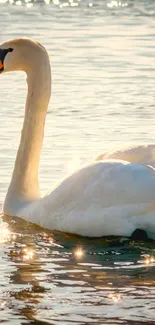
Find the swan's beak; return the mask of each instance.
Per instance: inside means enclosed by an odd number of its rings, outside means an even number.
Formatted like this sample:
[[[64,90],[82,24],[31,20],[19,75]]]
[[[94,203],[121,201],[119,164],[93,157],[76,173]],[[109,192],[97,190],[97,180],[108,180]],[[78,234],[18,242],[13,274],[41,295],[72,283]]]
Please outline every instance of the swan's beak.
[[[14,50],[10,48],[6,49],[1,49],[0,47],[0,73],[3,72],[4,68],[4,60],[7,54],[8,53],[13,51]]]
[[[0,59],[0,72],[3,71],[4,68],[3,65],[2,61]]]

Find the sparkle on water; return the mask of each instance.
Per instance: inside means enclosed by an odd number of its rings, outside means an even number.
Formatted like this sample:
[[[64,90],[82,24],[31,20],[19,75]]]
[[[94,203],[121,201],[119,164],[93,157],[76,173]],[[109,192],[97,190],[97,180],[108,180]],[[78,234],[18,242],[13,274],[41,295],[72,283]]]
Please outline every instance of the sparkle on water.
[[[34,252],[31,250],[27,248],[24,248],[23,251],[23,259],[26,260],[31,260],[33,258]]]
[[[83,257],[84,253],[85,252],[81,249],[83,248],[80,248],[76,249],[74,253],[77,258],[79,258]]]
[[[147,257],[145,260],[145,264],[149,265],[150,263],[154,263],[155,262],[154,257]]]
[[[109,299],[115,302],[117,302],[121,299],[121,295],[120,294],[116,294],[110,293],[109,295]]]
[[[36,38],[47,47],[51,58],[53,75],[52,98],[47,115],[44,144],[40,166],[40,176],[41,188],[44,193],[53,187],[55,182],[76,169],[88,160],[92,160],[100,153],[118,146],[136,142],[143,143],[154,142],[154,128],[155,110],[154,105],[155,75],[155,44],[154,40],[155,20],[155,2],[151,0],[117,0],[0,0],[1,42],[14,37],[22,36]],[[146,243],[131,241],[125,238],[89,239],[45,230],[21,220],[5,216],[1,217],[0,234],[0,322],[9,325],[34,324],[39,325],[54,324],[52,325],[123,324],[132,325],[154,324],[155,270],[155,243],[151,241]],[[21,131],[26,90],[25,78],[18,72],[0,77],[0,121],[1,125],[0,136],[0,202],[2,206],[10,178]]]

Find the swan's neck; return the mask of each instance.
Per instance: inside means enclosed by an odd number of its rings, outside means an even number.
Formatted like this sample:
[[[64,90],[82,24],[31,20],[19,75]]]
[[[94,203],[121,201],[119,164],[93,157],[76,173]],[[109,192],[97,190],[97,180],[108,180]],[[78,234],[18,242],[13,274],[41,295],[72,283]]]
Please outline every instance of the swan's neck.
[[[40,155],[42,147],[44,131],[45,118],[50,96],[51,86],[51,74],[49,62],[46,57],[46,61],[42,68],[43,69],[34,69],[27,74],[28,91],[25,110],[25,115],[19,148],[17,154],[13,173],[11,182],[8,191],[5,202],[4,208],[11,205],[10,204],[14,196],[16,201],[18,196],[21,201],[31,201],[40,197],[40,193],[38,179],[38,171],[39,167]],[[4,209],[4,212],[10,215],[10,212],[6,211],[8,209]]]

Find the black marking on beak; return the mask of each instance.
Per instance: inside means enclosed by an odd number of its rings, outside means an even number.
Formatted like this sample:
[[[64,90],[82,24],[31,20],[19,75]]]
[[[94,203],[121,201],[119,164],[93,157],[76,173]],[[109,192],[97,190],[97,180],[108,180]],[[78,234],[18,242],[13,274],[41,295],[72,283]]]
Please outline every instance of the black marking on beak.
[[[7,48],[9,49],[0,49],[0,74],[4,69],[4,64],[3,66],[4,60],[5,58],[8,53],[13,51],[13,49],[11,48]]]

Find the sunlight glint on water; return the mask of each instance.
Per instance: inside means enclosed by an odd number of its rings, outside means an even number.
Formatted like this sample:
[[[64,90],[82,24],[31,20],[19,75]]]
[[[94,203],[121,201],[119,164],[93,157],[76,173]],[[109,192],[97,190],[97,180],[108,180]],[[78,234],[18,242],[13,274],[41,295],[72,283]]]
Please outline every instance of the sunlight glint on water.
[[[47,116],[44,145],[41,158],[40,173],[41,188],[44,193],[50,190],[62,177],[78,168],[83,163],[93,159],[100,153],[118,146],[124,146],[130,143],[143,143],[154,142],[154,131],[155,109],[154,105],[155,73],[155,5],[154,1],[108,0],[63,0],[44,1],[0,0],[1,42],[14,37],[32,37],[43,43],[49,51],[52,67],[53,79],[52,96]],[[153,324],[154,320],[155,270],[155,243],[136,243],[125,239],[117,240],[90,240],[64,234],[52,233],[21,221],[5,217],[0,226],[0,321],[7,325],[29,324],[80,325],[87,324]],[[0,77],[0,121],[1,125],[0,134],[0,205],[2,205],[10,179],[16,152],[18,146],[23,119],[26,90],[25,76],[21,73],[11,73]]]

